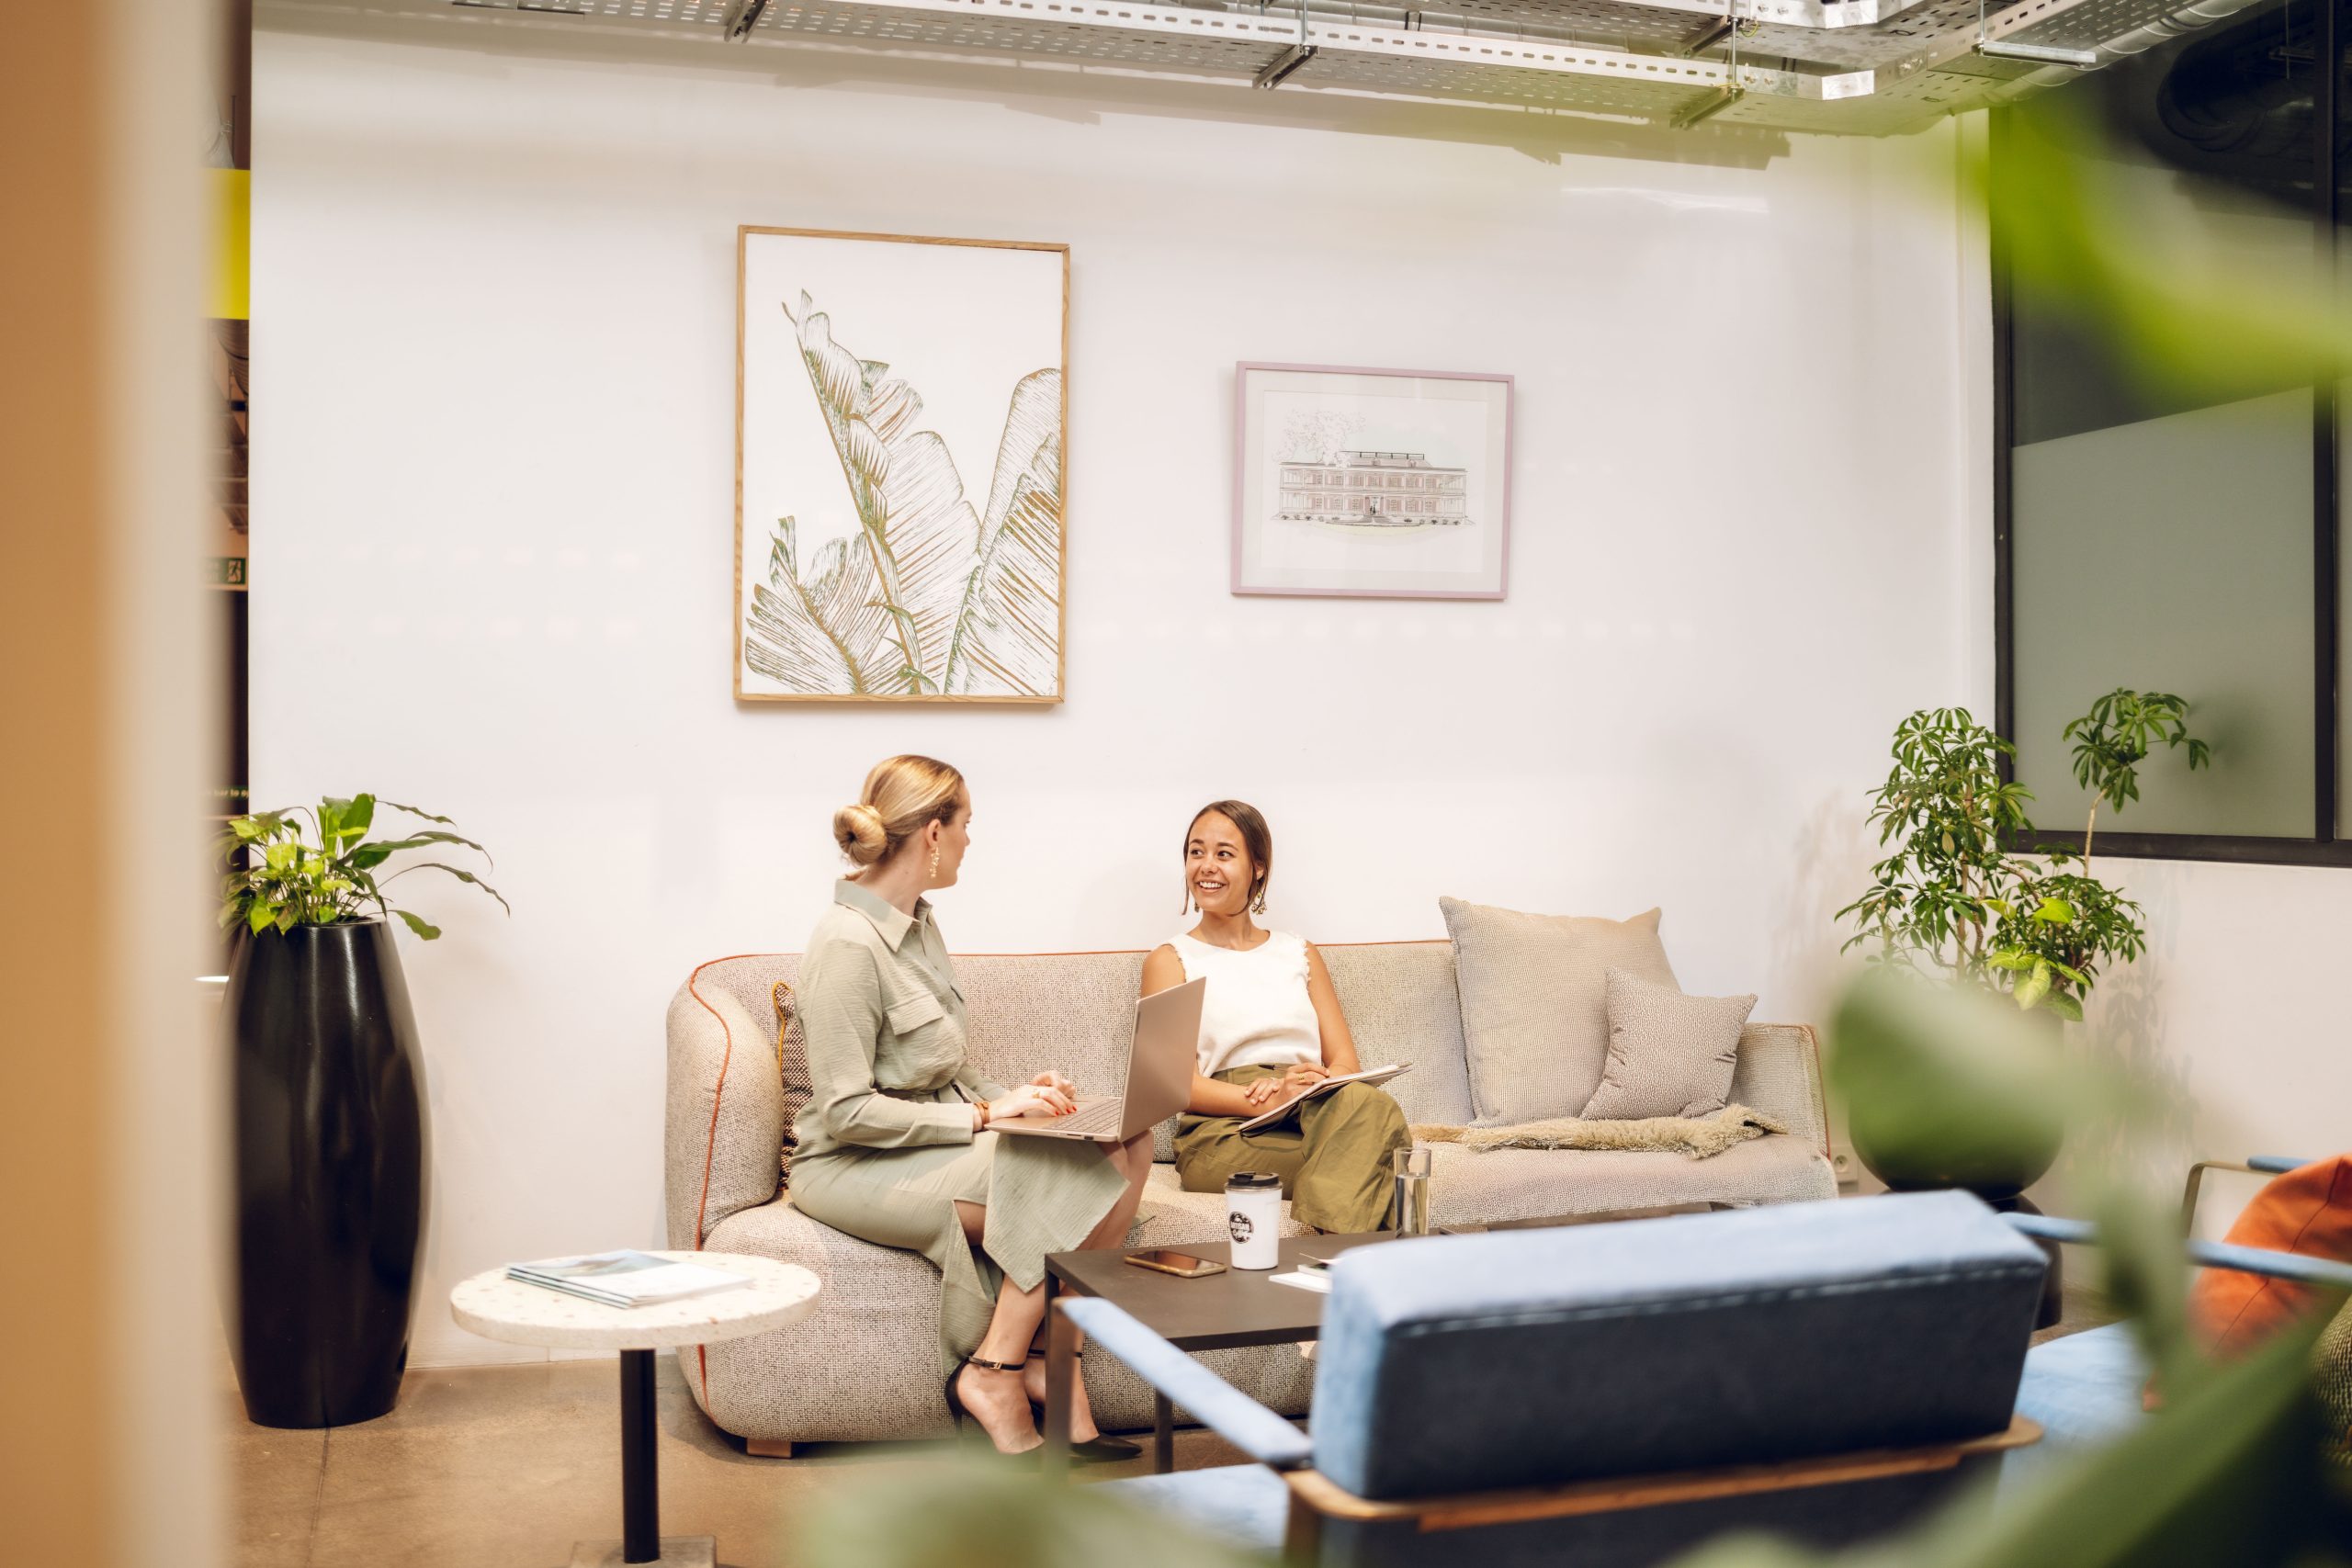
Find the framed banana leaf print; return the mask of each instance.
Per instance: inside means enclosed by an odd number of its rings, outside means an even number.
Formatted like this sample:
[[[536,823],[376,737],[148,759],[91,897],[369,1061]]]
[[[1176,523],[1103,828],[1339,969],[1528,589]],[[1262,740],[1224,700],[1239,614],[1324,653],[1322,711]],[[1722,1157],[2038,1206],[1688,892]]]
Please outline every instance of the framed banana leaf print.
[[[738,232],[737,490],[734,694],[753,701],[1057,703],[1064,694],[1064,532],[1069,248],[1060,244],[932,239],[744,226]]]

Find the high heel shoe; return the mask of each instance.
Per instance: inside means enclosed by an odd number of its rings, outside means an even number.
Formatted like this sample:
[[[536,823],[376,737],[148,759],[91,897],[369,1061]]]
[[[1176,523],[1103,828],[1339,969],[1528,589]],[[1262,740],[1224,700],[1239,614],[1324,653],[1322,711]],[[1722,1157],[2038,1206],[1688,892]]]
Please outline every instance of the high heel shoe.
[[[1099,1433],[1096,1437],[1083,1441],[1073,1439],[1069,1446],[1072,1461],[1088,1463],[1117,1463],[1136,1458],[1143,1452],[1139,1445],[1130,1441],[1104,1436]],[[1028,1360],[1044,1360],[1043,1351],[1032,1350]],[[1044,1407],[1042,1402],[1032,1400],[1031,1404],[1042,1414]]]
[[[991,1371],[1021,1372],[1025,1363],[1003,1363],[973,1356],[967,1358],[947,1375],[944,1388],[944,1400],[958,1434],[962,1437],[964,1421],[969,1416],[975,1426],[981,1426],[976,1416],[971,1416],[956,1390],[964,1366],[970,1365]],[[982,1426],[982,1445],[994,1459],[1011,1468],[1038,1468],[1041,1464],[1042,1444],[1018,1452],[1009,1453],[996,1448]]]

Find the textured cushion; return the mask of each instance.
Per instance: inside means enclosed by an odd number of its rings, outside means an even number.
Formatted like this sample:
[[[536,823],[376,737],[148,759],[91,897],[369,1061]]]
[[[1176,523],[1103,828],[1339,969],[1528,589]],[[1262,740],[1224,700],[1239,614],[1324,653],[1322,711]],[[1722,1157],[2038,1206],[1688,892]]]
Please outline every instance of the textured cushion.
[[[775,1050],[784,1117],[779,1162],[782,1183],[788,1187],[790,1168],[796,1145],[797,1117],[814,1095],[804,1031],[789,981],[776,980],[770,990],[777,1021]]]
[[[1173,1166],[1155,1166],[1146,1183],[1141,1205],[1132,1235],[1136,1246],[1170,1247],[1226,1240],[1230,1236],[1224,1191],[1189,1191],[1182,1189]],[[1305,1234],[1305,1228],[1295,1219],[1290,1202],[1282,1203],[1277,1236],[1289,1237]]]
[[[1605,976],[1608,1045],[1601,1083],[1580,1114],[1587,1119],[1635,1120],[1658,1116],[1710,1117],[1724,1108],[1736,1064],[1741,1032],[1758,998],[1753,995],[1726,998],[1690,997],[1672,987],[1651,984],[1622,969],[1611,968]]]
[[[2225,1239],[2231,1244],[2352,1263],[2352,1156],[2340,1156],[2304,1165],[2267,1182],[2234,1221]],[[2248,1353],[2279,1330],[2336,1299],[2334,1293],[2306,1283],[2225,1269],[2203,1269],[2190,1289],[2188,1306],[2191,1325],[2212,1354],[2226,1358]]]
[[[1312,1428],[1317,1469],[1360,1497],[1400,1498],[1930,1443],[1996,1432],[2007,1426],[2046,1268],[2044,1254],[1971,1194],[1944,1190],[1559,1229],[1401,1241],[1340,1254],[1324,1318]]]
[[[1319,945],[1363,1064],[1411,1063],[1412,1070],[1385,1086],[1411,1123],[1464,1124],[1473,1118],[1452,948],[1446,942]]]
[[[1581,1113],[1600,1085],[1608,1044],[1605,974],[1612,966],[1669,988],[1677,985],[1658,936],[1660,911],[1654,909],[1626,920],[1531,914],[1475,905],[1449,897],[1440,901],[1453,942],[1470,1085],[1476,1120],[1488,1125],[1574,1116]]]
[[[2340,1309],[2315,1346],[2313,1389],[2323,1421],[2323,1435],[2327,1452],[2338,1464],[2352,1465],[2352,1303]]]
[[[1817,1146],[1792,1136],[1766,1135],[1698,1161],[1674,1151],[1500,1150],[1477,1153],[1458,1145],[1432,1144],[1431,1223],[1442,1227],[1703,1201],[1737,1206],[1833,1199],[1837,1192],[1834,1170]]]

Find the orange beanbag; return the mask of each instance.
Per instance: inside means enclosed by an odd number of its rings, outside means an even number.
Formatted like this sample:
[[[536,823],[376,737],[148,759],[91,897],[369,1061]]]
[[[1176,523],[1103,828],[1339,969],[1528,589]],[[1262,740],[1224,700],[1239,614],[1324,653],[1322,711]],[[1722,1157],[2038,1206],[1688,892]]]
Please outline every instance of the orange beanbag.
[[[2227,1234],[2227,1243],[2352,1263],[2352,1154],[2312,1162],[2272,1179],[2244,1210]],[[2201,1345],[2219,1359],[2248,1354],[2274,1334],[2337,1298],[2310,1284],[2224,1269],[2205,1269],[2199,1272],[2188,1297],[2188,1322]]]

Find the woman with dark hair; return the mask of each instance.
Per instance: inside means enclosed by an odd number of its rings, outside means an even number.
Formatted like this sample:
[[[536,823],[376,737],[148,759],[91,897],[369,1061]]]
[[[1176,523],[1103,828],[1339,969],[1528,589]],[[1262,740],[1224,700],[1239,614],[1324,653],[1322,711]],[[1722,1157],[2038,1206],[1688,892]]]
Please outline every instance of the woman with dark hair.
[[[1258,926],[1252,916],[1263,913],[1272,859],[1272,834],[1261,814],[1243,801],[1222,800],[1201,808],[1187,829],[1183,855],[1187,908],[1201,916],[1193,930],[1148,954],[1141,982],[1146,996],[1207,976],[1192,1098],[1175,1138],[1178,1175],[1189,1190],[1222,1190],[1230,1175],[1246,1171],[1276,1173],[1300,1223],[1325,1232],[1361,1233],[1387,1228],[1393,1152],[1411,1142],[1402,1110],[1381,1087],[1360,1083],[1343,1086],[1253,1134],[1240,1132],[1242,1122],[1294,1100],[1326,1077],[1361,1070],[1346,1018],[1320,953],[1300,937]]]

